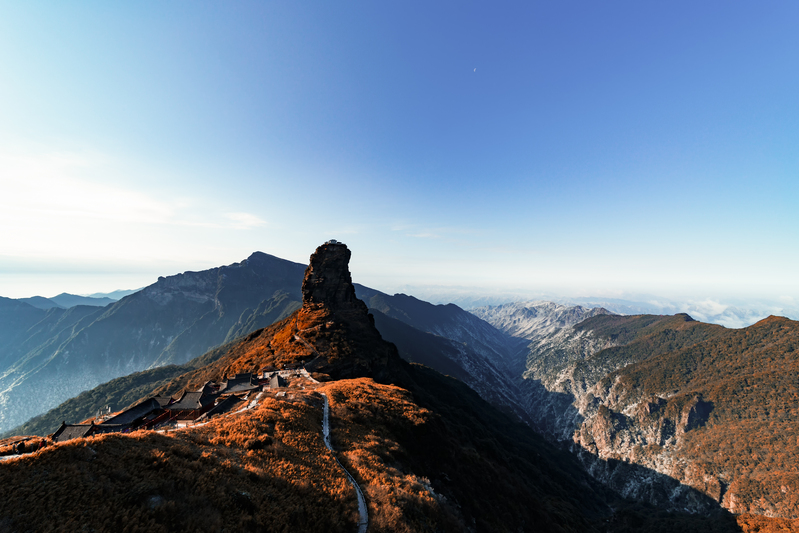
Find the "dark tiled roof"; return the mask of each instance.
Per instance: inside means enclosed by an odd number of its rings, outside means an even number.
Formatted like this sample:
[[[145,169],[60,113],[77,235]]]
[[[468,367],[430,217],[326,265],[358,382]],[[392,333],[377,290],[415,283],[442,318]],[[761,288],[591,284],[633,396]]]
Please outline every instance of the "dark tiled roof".
[[[172,400],[173,399],[169,396],[159,396],[161,395],[153,397],[154,400],[158,402],[161,407],[164,407],[169,404]]]
[[[233,395],[219,402],[215,407],[207,412],[204,416],[206,417],[210,417],[217,414],[220,414],[231,411],[239,407],[242,402],[246,402],[246,400],[237,397]]]
[[[253,385],[248,382],[244,383],[238,383],[228,387],[224,388],[223,392],[228,393],[234,393],[251,391],[259,388],[259,385]]]
[[[233,378],[228,379],[220,388],[220,392],[230,393],[231,392],[243,392],[256,389],[258,385],[252,385],[252,373],[244,373],[242,374],[238,374]]]
[[[91,435],[94,429],[94,424],[79,424],[71,425],[63,424],[53,435],[53,440],[57,442],[62,442],[77,438],[85,437]]]
[[[208,382],[204,383],[202,387],[195,392],[201,392],[207,394],[211,394],[215,393],[218,389],[218,386],[212,381],[206,381]]]
[[[177,401],[165,408],[170,411],[185,410],[194,410],[203,408],[213,402],[213,397],[206,395],[201,392],[187,392]]]
[[[155,398],[150,398],[106,420],[102,425],[115,424],[131,424],[138,419],[145,416],[151,412],[162,408],[160,402]]]

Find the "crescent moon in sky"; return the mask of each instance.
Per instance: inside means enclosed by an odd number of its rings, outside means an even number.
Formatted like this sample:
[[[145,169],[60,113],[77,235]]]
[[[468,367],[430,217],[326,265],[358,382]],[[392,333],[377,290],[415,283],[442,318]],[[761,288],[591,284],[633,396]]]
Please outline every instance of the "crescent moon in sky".
[[[476,68],[474,68],[474,72],[476,72]]]

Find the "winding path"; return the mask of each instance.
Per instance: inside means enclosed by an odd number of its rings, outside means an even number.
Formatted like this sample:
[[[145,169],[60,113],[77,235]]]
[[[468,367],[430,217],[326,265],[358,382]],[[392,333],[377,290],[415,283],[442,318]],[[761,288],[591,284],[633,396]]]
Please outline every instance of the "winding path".
[[[358,526],[358,533],[366,533],[368,526],[368,514],[365,496],[360,487],[354,478],[334,455],[333,457],[339,466],[343,471],[355,489],[358,502],[359,517]],[[323,435],[325,446],[332,452],[334,452],[330,441],[329,428],[329,404],[327,395],[322,393],[324,401],[323,420]]]

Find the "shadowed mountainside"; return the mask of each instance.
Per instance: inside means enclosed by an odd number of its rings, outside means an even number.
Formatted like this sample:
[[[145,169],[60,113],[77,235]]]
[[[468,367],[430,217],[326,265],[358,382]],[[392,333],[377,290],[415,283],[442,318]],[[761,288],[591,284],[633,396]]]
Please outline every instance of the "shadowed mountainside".
[[[15,300],[0,298],[0,430],[7,430],[86,390],[111,379],[156,366],[182,364],[214,347],[285,317],[300,307],[300,287],[304,266],[257,252],[242,262],[201,272],[189,272],[159,279],[156,283],[103,308],[78,306],[67,309],[54,308],[44,311]]]

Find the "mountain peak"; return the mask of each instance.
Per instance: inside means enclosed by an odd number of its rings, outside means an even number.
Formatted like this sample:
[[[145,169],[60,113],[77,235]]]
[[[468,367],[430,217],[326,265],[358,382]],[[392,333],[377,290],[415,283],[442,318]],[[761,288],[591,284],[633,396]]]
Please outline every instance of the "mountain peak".
[[[357,298],[348,266],[351,253],[345,244],[334,241],[329,241],[317,248],[311,256],[302,285],[303,304],[296,316],[295,322],[291,329],[294,342],[290,349],[297,354],[302,346],[310,348],[315,357],[315,365],[322,372],[342,377],[373,376],[383,374],[390,359],[399,358],[393,345],[384,341],[374,325],[374,317],[369,314],[367,305]]]
[[[210,379],[217,379],[223,375],[242,372],[256,372],[267,366],[304,365],[309,371],[334,378],[372,377],[378,380],[390,381],[403,372],[402,362],[394,345],[384,340],[374,325],[374,319],[365,303],[357,298],[348,267],[351,252],[345,244],[329,241],[317,248],[311,256],[302,285],[302,307],[285,319],[261,330],[255,331],[231,348],[227,355],[192,378],[189,389]]]
[[[367,306],[357,298],[348,267],[351,253],[345,244],[334,241],[329,241],[317,248],[310,258],[310,263],[306,270],[302,286],[303,306],[311,308],[327,307],[331,310],[357,309],[366,312]]]

